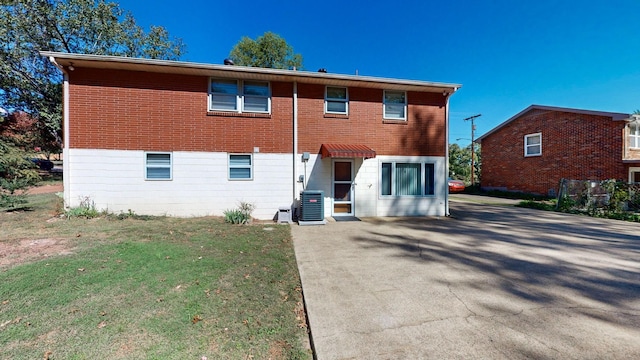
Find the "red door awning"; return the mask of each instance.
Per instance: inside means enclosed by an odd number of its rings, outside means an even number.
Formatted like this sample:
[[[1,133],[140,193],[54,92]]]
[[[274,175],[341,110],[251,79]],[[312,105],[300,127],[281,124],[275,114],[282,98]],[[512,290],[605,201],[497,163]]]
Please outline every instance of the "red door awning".
[[[321,157],[323,158],[327,157],[342,158],[359,158],[361,157],[367,159],[376,157],[376,152],[372,149],[367,146],[363,145],[341,144],[322,144],[321,149]]]

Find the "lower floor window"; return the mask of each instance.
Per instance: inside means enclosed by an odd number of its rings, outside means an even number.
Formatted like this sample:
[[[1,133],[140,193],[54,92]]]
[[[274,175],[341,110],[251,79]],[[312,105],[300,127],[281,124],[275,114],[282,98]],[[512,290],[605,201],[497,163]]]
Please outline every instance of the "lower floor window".
[[[252,154],[229,154],[229,171],[228,178],[231,180],[250,180],[253,178],[252,169]]]
[[[434,194],[434,163],[414,163],[392,162],[383,162],[381,165],[381,182],[380,180],[381,195],[386,196],[425,196]]]
[[[145,180],[171,180],[172,176],[171,171],[172,164],[171,153],[145,153]]]

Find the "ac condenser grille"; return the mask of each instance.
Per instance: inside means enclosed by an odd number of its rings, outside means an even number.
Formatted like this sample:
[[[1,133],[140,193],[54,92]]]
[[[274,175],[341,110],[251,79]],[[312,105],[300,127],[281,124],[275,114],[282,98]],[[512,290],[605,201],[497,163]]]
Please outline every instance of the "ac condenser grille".
[[[306,190],[301,192],[300,221],[324,221],[324,200],[323,191],[311,190]]]

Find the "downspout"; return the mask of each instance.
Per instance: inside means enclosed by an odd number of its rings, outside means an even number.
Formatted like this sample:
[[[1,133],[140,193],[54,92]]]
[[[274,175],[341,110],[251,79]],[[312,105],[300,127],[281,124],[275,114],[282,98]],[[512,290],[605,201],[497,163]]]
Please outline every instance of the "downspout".
[[[63,126],[63,192],[64,206],[68,207],[70,203],[70,175],[69,146],[69,140],[70,136],[69,133],[69,75],[63,66],[57,63],[55,57],[50,56],[49,59],[63,74],[63,120],[62,118]],[[71,71],[74,68],[70,68]]]
[[[448,183],[449,165],[449,99],[453,92],[457,91],[457,88],[454,88],[452,93],[445,92],[445,137],[445,172],[444,176],[445,190],[445,216],[450,216],[449,199]]]
[[[297,81],[293,81],[293,86],[293,129],[292,137],[293,135],[292,154],[292,196],[292,203],[295,208],[291,210],[293,215],[294,210],[297,206],[297,195],[296,197],[297,189],[297,183],[298,179],[297,172],[297,165],[298,143],[298,96]]]

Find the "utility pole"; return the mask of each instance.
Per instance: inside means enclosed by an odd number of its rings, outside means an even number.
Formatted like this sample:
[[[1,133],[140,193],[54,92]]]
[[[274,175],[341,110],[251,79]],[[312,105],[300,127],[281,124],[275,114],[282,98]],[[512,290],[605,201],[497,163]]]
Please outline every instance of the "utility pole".
[[[474,142],[475,140],[474,135],[476,128],[474,122],[475,118],[477,118],[481,116],[481,114],[476,114],[478,115],[471,116],[464,119],[464,121],[471,121],[471,186],[474,186],[475,182],[474,176],[475,170],[475,155]]]

